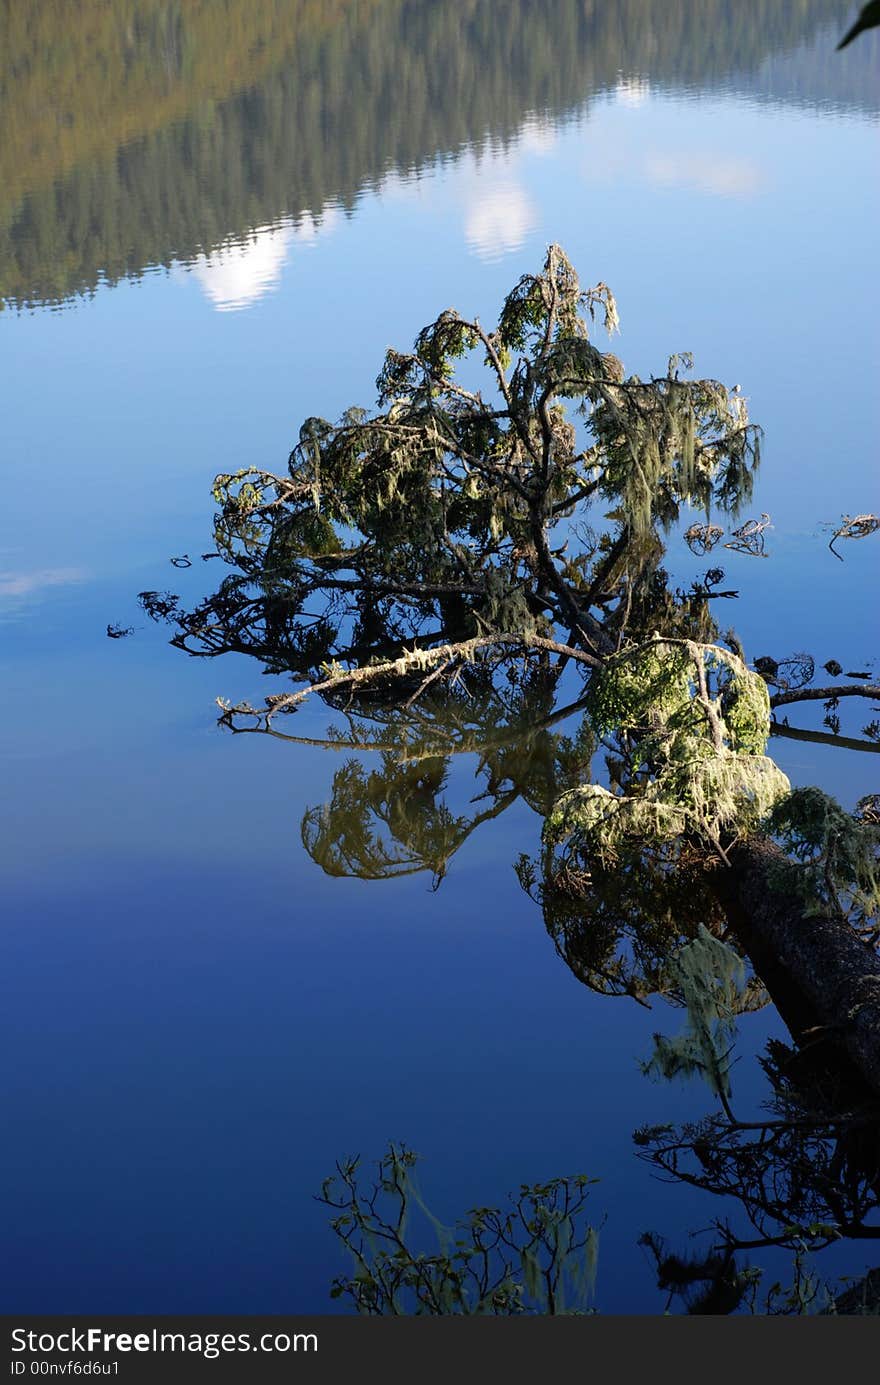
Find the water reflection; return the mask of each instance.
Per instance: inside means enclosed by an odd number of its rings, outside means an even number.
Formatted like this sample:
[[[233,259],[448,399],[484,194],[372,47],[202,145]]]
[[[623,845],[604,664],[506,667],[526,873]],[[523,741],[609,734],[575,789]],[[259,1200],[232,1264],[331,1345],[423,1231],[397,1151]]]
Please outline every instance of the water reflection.
[[[497,818],[521,799],[543,818],[559,794],[582,780],[589,772],[593,738],[583,721],[573,738],[555,734],[548,728],[569,716],[566,708],[554,708],[552,682],[528,675],[526,688],[470,687],[466,696],[422,705],[411,723],[399,715],[382,726],[380,762],[366,769],[354,759],[335,773],[329,802],[306,811],[302,824],[302,840],[310,857],[329,874],[375,879],[428,870],[438,886],[454,854],[481,825]],[[453,755],[477,756],[476,792],[464,811],[453,811],[446,797]],[[367,748],[376,731],[362,718],[353,719],[360,734],[345,746]],[[338,748],[336,737],[326,744]],[[438,753],[444,740],[446,753]]]
[[[832,1042],[785,967],[759,949],[749,955],[731,932],[698,854],[680,859],[676,871],[608,869],[600,860],[561,863],[550,850],[541,864],[519,859],[520,881],[538,902],[556,951],[578,981],[600,995],[628,997],[643,1005],[660,996],[687,1015],[683,1062],[675,1037],[655,1036],[655,1054],[643,1067],[661,1081],[696,1074],[706,1079],[717,1108],[688,1123],[642,1125],[632,1132],[636,1153],[653,1171],[670,1182],[702,1191],[718,1204],[707,1227],[692,1228],[687,1246],[679,1229],[672,1242],[648,1226],[641,1241],[656,1262],[658,1289],[686,1313],[879,1311],[876,1276],[845,1292],[816,1256],[834,1245],[880,1241],[880,1108],[875,1094]],[[461,707],[431,703],[415,726],[402,713],[379,720],[349,715],[349,733],[328,736],[327,749],[384,748],[368,767],[353,759],[335,773],[329,803],[307,811],[301,828],[311,858],[328,873],[373,880],[429,869],[439,885],[452,855],[479,826],[507,810],[521,796],[543,819],[560,793],[589,779],[594,741],[576,706],[560,709],[557,717],[577,729],[568,737],[553,729],[546,696],[520,702],[519,715],[478,725],[472,719],[462,735]],[[738,1020],[772,1002],[790,1030],[792,1043],[773,1038],[755,1064],[761,1075],[743,1073],[737,1042]],[[446,737],[446,749],[478,755],[471,811],[456,815],[446,801],[450,759],[431,754]],[[583,1311],[559,1306],[522,1309],[529,1296],[521,1289],[502,1305],[476,1308],[464,1300],[424,1310],[442,1312]],[[761,1254],[773,1249],[789,1257],[774,1288]],[[344,1280],[360,1311],[389,1312],[390,1307],[365,1306]],[[750,1096],[744,1107],[736,1098],[742,1085]],[[605,1243],[615,1235],[613,1223],[602,1232]],[[592,1199],[601,1207],[601,1186]]]
[[[610,6],[487,0],[377,1],[368,5],[237,0],[222,11],[182,9],[163,0],[121,0],[68,7],[40,0],[27,13],[7,6],[0,87],[0,299],[14,306],[55,302],[175,261],[191,266],[216,307],[244,306],[277,284],[289,236],[305,235],[393,170],[405,176],[490,138],[498,150],[515,140],[529,153],[548,149],[554,124],[606,92],[636,108],[652,90],[728,90],[761,98],[875,111],[876,39],[869,33],[839,56],[832,52],[841,9],[836,0],[763,0],[746,11],[732,0],[625,0]],[[466,235],[476,254],[490,259],[517,247],[536,219],[529,197],[508,173],[493,167],[468,204]],[[740,196],[755,191],[755,173],[742,156],[725,154],[680,162],[665,152],[648,161],[647,176]]]
[[[645,174],[648,180],[660,186],[682,186],[722,196],[741,198],[754,196],[762,184],[762,176],[758,167],[749,159],[710,154],[678,156],[655,154],[645,160]]]
[[[603,191],[622,182],[630,182],[650,189],[687,190],[710,196],[745,201],[756,199],[767,187],[767,174],[758,157],[713,143],[713,129],[695,125],[686,131],[684,140],[671,145],[661,125],[646,132],[641,121],[618,119],[615,124],[613,141],[593,142],[581,159],[579,173],[584,180]],[[617,103],[627,109],[635,104],[627,93],[614,95]]]
[[[260,228],[246,241],[225,243],[207,255],[201,255],[191,265],[192,272],[208,299],[218,311],[236,310],[249,306],[277,287],[290,248],[291,234],[287,228]]]
[[[201,254],[188,266],[212,306],[220,312],[235,311],[249,307],[278,287],[287,260],[297,247],[313,245],[318,236],[331,233],[339,215],[334,207],[325,209],[318,221],[307,212],[294,224],[277,227],[262,227],[255,230],[246,240],[225,242],[208,254]]]
[[[537,212],[525,189],[513,180],[501,180],[491,177],[481,183],[468,208],[465,226],[465,236],[468,244],[483,260],[491,261],[518,249],[536,224]]]
[[[561,866],[551,851],[545,856],[543,885],[535,887],[540,864],[519,860],[520,880],[542,906],[545,925],[560,957],[578,981],[603,996],[628,996],[643,1005],[661,995],[691,1020],[687,1071],[707,1077],[722,1106],[684,1124],[641,1125],[632,1132],[637,1156],[664,1179],[704,1192],[719,1204],[707,1227],[693,1228],[687,1249],[680,1229],[671,1243],[647,1226],[641,1242],[656,1261],[658,1289],[687,1313],[878,1311],[876,1284],[871,1279],[844,1294],[816,1257],[830,1246],[880,1240],[880,1112],[875,1095],[833,1045],[784,967],[759,952],[733,986],[724,982],[725,965],[738,967],[740,959],[700,860],[683,860],[675,875],[611,871],[596,860]],[[543,819],[560,793],[589,779],[594,741],[576,706],[549,713],[551,689],[534,689],[510,702],[506,687],[484,698],[425,703],[417,717],[387,708],[376,718],[349,712],[346,731],[327,736],[327,749],[379,751],[367,765],[352,759],[334,774],[329,803],[307,811],[301,828],[311,858],[329,874],[376,880],[428,869],[439,884],[453,854],[475,830],[523,798]],[[785,1019],[794,1041],[770,1040],[758,1061],[763,1085],[741,1070],[737,1044],[737,1021],[771,1002]],[[711,1001],[712,1035],[700,1030],[707,1011],[694,1016],[693,976],[675,962],[699,944],[708,923],[714,938],[730,940],[697,962],[696,972]],[[475,757],[475,793],[468,812],[455,813],[447,801],[449,761],[456,752]],[[567,1307],[521,1308],[529,1297],[521,1288],[509,1301],[479,1310],[464,1300],[425,1311],[460,1312],[580,1311]],[[675,1039],[656,1037],[657,1053],[647,1067],[662,1081],[685,1071],[674,1053]],[[772,1249],[788,1256],[778,1289],[761,1267],[761,1253]],[[389,1312],[374,1299],[369,1309],[352,1293],[361,1311]],[[741,1083],[751,1095],[745,1108],[736,1100]],[[566,723],[573,735],[552,729],[554,720]],[[613,1223],[602,1231],[605,1244],[615,1236]],[[601,1208],[601,1186],[591,1200]]]
[[[141,592],[143,609],[172,626],[174,645],[197,658],[247,653],[268,671],[308,687],[270,694],[261,707],[225,703],[221,721],[229,730],[271,734],[312,695],[340,714],[326,747],[379,752],[372,767],[350,759],[334,776],[330,801],[305,810],[301,839],[327,875],[378,881],[429,871],[437,888],[454,854],[473,833],[522,798],[543,820],[541,856],[516,863],[520,882],[538,904],[560,957],[590,990],[641,1002],[660,995],[686,1011],[680,1036],[658,1035],[646,1071],[663,1078],[702,1076],[721,1111],[679,1130],[656,1125],[637,1132],[637,1145],[656,1166],[680,1182],[738,1201],[757,1238],[717,1221],[718,1239],[698,1278],[722,1281],[732,1309],[754,1277],[734,1269],[737,1252],[871,1238],[877,1177],[877,1053],[861,985],[876,981],[876,799],[850,815],[817,789],[795,790],[765,752],[773,706],[877,696],[875,684],[815,688],[816,659],[760,657],[751,671],[733,630],[721,637],[712,602],[736,597],[713,568],[685,589],[673,588],[662,560],[685,507],[715,512],[725,525],[689,525],[686,543],[706,557],[729,527],[734,550],[762,559],[768,517],[736,523],[751,494],[760,441],[738,389],[689,378],[690,362],[673,355],[665,375],[642,380],[593,344],[588,319],[601,312],[607,332],[617,323],[614,301],[605,283],[584,292],[562,249],[552,245],[539,275],[524,274],[505,299],[495,331],[448,309],[418,335],[411,354],[389,348],[377,383],[380,413],[350,407],[338,423],[306,418],[283,476],[252,468],[215,478],[215,545],[230,570],[216,590],[188,610],[174,593]],[[737,1021],[771,998],[796,1047],[769,1051],[770,1116],[742,1120],[733,1107],[732,1067]],[[452,758],[475,754],[480,790],[461,811],[447,799]],[[484,393],[461,381],[475,356],[488,376]],[[587,690],[574,704],[560,704],[580,678]],[[650,1240],[667,1280],[669,1258]],[[830,660],[822,671],[837,679],[843,666]]]
[[[875,1272],[847,1292],[822,1278],[817,1253],[843,1241],[862,1243],[880,1240],[880,1109],[875,1095],[817,1026],[782,968],[771,966],[771,993],[797,1037],[795,1045],[772,1039],[759,1061],[767,1087],[757,1110],[742,1115],[729,1081],[720,1093],[722,1109],[680,1126],[668,1124],[640,1127],[633,1136],[639,1155],[661,1178],[708,1193],[720,1202],[710,1229],[699,1233],[704,1249],[684,1255],[669,1249],[664,1238],[651,1230],[641,1238],[657,1263],[658,1286],[690,1312],[731,1312],[750,1294],[753,1307],[762,1275],[753,1264],[754,1254],[782,1248],[792,1257],[792,1282],[776,1286],[761,1300],[759,1311],[794,1313],[832,1311],[877,1313],[880,1309]],[[735,1051],[729,1047],[723,1054],[728,1074]],[[664,1069],[663,1052],[653,1066]]]
[[[665,1306],[700,1315],[745,1311],[774,1314],[839,1313],[876,1315],[880,1309],[880,1271],[874,1269],[854,1284],[824,1277],[817,1252],[845,1241],[868,1243],[880,1239],[880,1124],[877,1100],[827,1047],[795,1048],[773,1039],[760,1061],[768,1085],[765,1099],[751,1120],[734,1115],[729,1075],[734,1048],[713,1054],[725,1064],[721,1111],[678,1128],[670,1124],[640,1127],[632,1135],[639,1157],[667,1182],[699,1189],[719,1205],[711,1226],[691,1229],[687,1250],[672,1246],[657,1230],[644,1230],[638,1241],[653,1259]],[[602,1184],[588,1194],[589,1177],[558,1177],[510,1194],[506,1208],[483,1207],[445,1228],[427,1208],[413,1173],[419,1156],[392,1142],[371,1179],[358,1158],[341,1160],[317,1199],[332,1210],[331,1228],[355,1260],[355,1274],[336,1277],[331,1295],[348,1297],[360,1314],[577,1314],[590,1311],[596,1279],[603,1280],[603,1263],[596,1226],[584,1223],[601,1208]],[[723,954],[731,951],[705,934],[680,951],[679,976],[690,982],[683,998],[692,1027],[699,1009],[706,1018],[706,993],[722,1023],[711,1037],[729,1044],[736,1034],[730,1023],[745,992]],[[674,1043],[655,1035],[656,1055],[646,1067],[663,1075]],[[775,1284],[754,1255],[773,1250],[784,1268]],[[602,1218],[602,1245],[614,1240],[615,1227]],[[526,1232],[527,1245],[519,1246],[517,1226]],[[696,999],[696,981],[704,984],[704,998]]]
[[[71,568],[49,568],[33,570],[0,570],[0,621],[25,612],[32,603],[58,588],[76,585],[87,580],[88,575],[83,569]]]
[[[537,821],[515,803],[471,832],[436,896],[426,894],[437,854],[418,876],[386,886],[328,879],[303,858],[295,837],[304,807],[333,801],[332,769],[357,754],[367,777],[384,766],[357,747],[327,757],[260,739],[230,745],[207,729],[213,695],[254,691],[242,661],[199,666],[130,640],[100,648],[107,617],[129,620],[128,593],[170,579],[165,554],[200,551],[211,474],[281,454],[296,416],[361,398],[386,340],[404,341],[442,302],[492,303],[528,260],[496,274],[459,253],[466,206],[457,195],[486,127],[500,131],[479,174],[520,179],[550,236],[563,229],[586,269],[608,276],[625,297],[629,363],[657,359],[657,347],[697,345],[701,362],[758,391],[772,449],[759,508],[774,510],[774,575],[749,614],[768,613],[753,653],[811,646],[859,663],[866,620],[842,596],[843,582],[820,588],[813,522],[870,503],[868,427],[851,372],[870,357],[870,316],[849,207],[867,225],[868,123],[793,118],[749,102],[650,102],[665,147],[753,154],[765,172],[766,202],[722,202],[644,181],[631,198],[624,181],[571,196],[584,125],[559,123],[588,88],[555,107],[531,76],[538,54],[511,52],[490,100],[466,74],[456,111],[444,107],[444,72],[427,108],[403,71],[384,103],[414,116],[374,122],[375,148],[363,149],[361,55],[381,76],[383,55],[353,42],[336,85],[299,67],[301,106],[336,105],[345,115],[330,137],[285,94],[283,130],[263,130],[258,100],[283,44],[281,4],[277,46],[254,50],[245,37],[214,90],[198,100],[199,55],[157,39],[157,63],[146,62],[148,25],[133,26],[129,92],[88,116],[89,84],[74,92],[83,117],[22,160],[16,122],[52,109],[38,98],[4,115],[0,160],[16,153],[3,185],[3,284],[66,302],[71,287],[198,255],[326,205],[348,188],[347,212],[384,157],[398,161],[339,230],[317,274],[302,242],[289,252],[285,299],[215,318],[192,275],[188,294],[158,276],[141,290],[108,293],[81,312],[5,322],[13,410],[7,411],[11,582],[86,567],[93,586],[71,599],[54,586],[35,621],[6,629],[7,759],[17,782],[9,833],[9,940],[17,979],[5,1010],[16,1051],[26,1054],[4,1153],[11,1160],[9,1302],[22,1308],[225,1311],[326,1307],[326,1228],[309,1221],[310,1194],[338,1151],[409,1133],[443,1180],[444,1211],[532,1176],[588,1165],[637,1229],[705,1225],[696,1200],[656,1212],[657,1183],[625,1157],[630,1124],[686,1110],[695,1093],[647,1088],[631,1070],[637,1031],[665,1009],[605,1004],[572,982],[508,867],[519,849],[533,850]],[[771,29],[767,78],[736,76],[736,90],[781,99],[807,107],[876,110],[876,95],[851,67],[827,65],[842,10],[838,0],[805,71],[804,54],[783,52],[787,5],[734,6],[744,23]],[[804,411],[802,383],[812,374],[808,293],[837,266],[854,349],[829,355],[823,397],[848,398],[845,415]],[[686,91],[695,69],[690,50],[669,51],[666,74],[645,45],[645,77],[600,73],[609,94],[589,135],[609,145],[649,93]],[[632,1235],[609,1272],[606,1237],[601,1286],[605,1308],[656,1308]],[[439,798],[466,825],[504,799],[468,800],[487,789],[458,754]],[[44,15],[65,26],[69,6],[4,8],[32,25],[34,62],[16,70],[46,75]],[[748,44],[726,30],[707,85],[730,91],[730,53],[748,67]],[[853,799],[870,787],[853,754],[837,772],[837,791]],[[81,1112],[98,1101],[118,1113],[114,1142]],[[802,778],[825,772],[811,746],[786,744]],[[86,72],[102,37],[86,24],[76,63]],[[761,330],[742,309],[744,280],[761,296]],[[344,28],[341,5],[298,10]],[[744,1062],[733,1093],[750,1116],[751,1096]],[[408,155],[446,149],[421,178]],[[419,842],[406,823],[398,850],[417,862]],[[416,239],[396,299],[385,289]],[[466,26],[452,37],[466,58],[478,37]],[[59,110],[69,100],[62,64],[55,64]],[[554,64],[566,66],[570,35],[561,32]],[[462,1167],[473,1160],[486,1172],[477,1189]],[[339,289],[340,312],[326,313],[329,285]],[[656,226],[654,253],[645,255],[645,221]],[[337,352],[343,298],[348,355]],[[186,1257],[167,1259],[185,1225]],[[798,625],[803,589],[818,602]],[[137,7],[102,6],[101,23]],[[40,502],[21,477],[44,477]],[[857,552],[864,603],[873,587]],[[491,904],[470,897],[491,878]],[[320,724],[274,722],[320,735]],[[150,121],[138,104],[148,79]],[[187,26],[197,7],[173,6]],[[618,34],[621,54],[641,40]]]

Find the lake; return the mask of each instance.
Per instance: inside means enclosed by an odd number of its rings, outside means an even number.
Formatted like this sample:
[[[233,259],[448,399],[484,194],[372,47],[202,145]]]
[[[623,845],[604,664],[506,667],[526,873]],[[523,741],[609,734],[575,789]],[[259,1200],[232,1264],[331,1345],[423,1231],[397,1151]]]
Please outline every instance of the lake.
[[[750,656],[801,653],[865,670],[876,650],[877,540],[845,544],[836,562],[824,526],[877,507],[878,294],[873,269],[879,205],[877,34],[834,52],[848,15],[837,0],[621,0],[603,5],[570,0],[228,0],[216,7],[180,0],[36,1],[0,4],[0,344],[5,502],[0,523],[4,905],[5,1241],[2,1299],[8,1313],[335,1312],[328,1285],[346,1264],[314,1195],[343,1154],[376,1158],[393,1138],[422,1154],[421,1188],[444,1222],[529,1182],[580,1171],[596,1179],[589,1206],[601,1233],[595,1304],[604,1313],[663,1311],[653,1264],[637,1238],[651,1229],[686,1247],[688,1234],[737,1211],[698,1189],[654,1178],[631,1143],[636,1125],[699,1118],[713,1103],[700,1084],[655,1084],[639,1071],[656,1030],[675,1031],[679,1013],[594,994],[566,968],[512,868],[520,853],[536,851],[542,822],[522,796],[467,836],[435,890],[429,870],[373,881],[325,874],[303,847],[302,816],[329,798],[339,753],[218,729],[216,697],[257,700],[282,682],[242,655],[188,660],[137,606],[137,592],[168,589],[193,605],[213,583],[212,478],[251,465],[282,470],[303,418],[371,404],[385,347],[404,346],[449,304],[492,321],[510,287],[558,241],[586,281],[610,284],[623,324],[613,351],[645,378],[675,351],[693,351],[698,372],[741,386],[766,438],[752,512],[771,515],[767,561],[725,553],[726,578],[742,593],[731,616]],[[796,784],[819,783],[848,807],[878,786],[873,755],[778,737],[771,752]],[[733,1090],[747,1111],[766,1094],[755,1056],[782,1025],[769,1008],[743,1018]],[[474,754],[455,761],[445,793],[456,812],[473,816],[486,789]],[[823,1254],[823,1275],[860,1275],[875,1261],[869,1243],[851,1242]],[[317,701],[297,714],[296,734],[320,741],[332,717]],[[687,582],[701,566],[681,544],[668,556],[672,575]],[[790,1257],[761,1253],[769,1278],[790,1276]]]

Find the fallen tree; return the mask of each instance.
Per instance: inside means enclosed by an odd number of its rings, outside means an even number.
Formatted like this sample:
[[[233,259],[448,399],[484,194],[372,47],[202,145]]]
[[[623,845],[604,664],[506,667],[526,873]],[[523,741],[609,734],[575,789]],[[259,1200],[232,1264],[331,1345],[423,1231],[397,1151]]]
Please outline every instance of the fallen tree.
[[[143,607],[175,628],[172,643],[194,655],[246,652],[295,685],[267,697],[262,707],[222,702],[222,722],[231,729],[268,731],[313,695],[347,716],[384,707],[399,715],[443,695],[512,679],[556,694],[576,675],[585,680],[586,741],[606,744],[610,788],[592,783],[589,753],[549,814],[540,898],[592,927],[600,908],[611,952],[652,878],[665,893],[655,952],[678,938],[676,912],[719,933],[731,927],[761,974],[783,972],[802,1000],[790,1004],[796,1038],[822,1036],[844,1048],[874,1091],[880,1093],[880,984],[871,916],[878,902],[876,821],[823,809],[833,835],[816,836],[812,805],[796,795],[766,752],[772,710],[821,699],[832,738],[839,733],[840,700],[878,699],[872,681],[837,682],[844,670],[826,664],[832,683],[816,689],[811,659],[794,674],[767,657],[748,668],[737,637],[720,633],[712,605],[736,594],[722,589],[723,570],[712,567],[687,590],[674,589],[662,564],[667,538],[691,508],[708,516],[684,534],[695,553],[711,550],[733,521],[750,499],[761,440],[741,393],[710,379],[693,379],[688,356],[672,356],[664,374],[643,381],[590,339],[596,316],[613,333],[617,308],[605,283],[584,292],[562,250],[552,246],[540,275],[524,275],[507,298],[495,329],[448,309],[419,334],[412,353],[388,352],[378,380],[379,413],[350,408],[338,424],[308,418],[282,477],[253,468],[216,478],[215,550],[230,570],[217,590],[189,612],[172,593],[142,592]],[[437,875],[468,829],[427,816],[424,859]],[[728,547],[761,556],[768,516],[731,527]],[[338,853],[319,831],[311,839],[338,871],[357,857],[357,840]],[[632,975],[619,988],[638,997],[645,990]],[[374,853],[374,871],[395,867]],[[873,722],[863,732],[870,745],[878,738]]]
[[[729,868],[718,872],[714,883],[735,933],[761,973],[775,968],[792,979],[813,1013],[814,1023],[809,1023],[809,1010],[784,1015],[797,1042],[806,1043],[825,1037],[841,1045],[873,1091],[880,1096],[880,958],[873,942],[866,941],[839,912],[833,912],[806,898],[800,873],[774,841],[755,835],[732,848]]]

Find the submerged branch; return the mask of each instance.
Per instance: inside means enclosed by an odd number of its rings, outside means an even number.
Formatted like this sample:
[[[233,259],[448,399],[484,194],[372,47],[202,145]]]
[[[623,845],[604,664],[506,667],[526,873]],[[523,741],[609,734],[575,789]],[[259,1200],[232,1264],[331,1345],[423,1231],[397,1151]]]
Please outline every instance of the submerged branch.
[[[818,688],[809,687],[782,691],[771,696],[770,701],[771,708],[806,701],[832,701],[840,698],[859,697],[876,700],[880,698],[880,685],[871,683]]]
[[[777,737],[823,745],[830,747],[872,753],[880,753],[880,742],[842,736],[832,733],[789,726],[784,722],[773,720],[770,725],[770,734]]]
[[[453,664],[473,662],[476,655],[491,649],[511,648],[526,651],[533,649],[549,652],[592,668],[601,666],[598,659],[582,650],[529,632],[488,636],[422,649],[414,648],[393,660],[348,670],[342,670],[295,693],[269,698],[269,708],[272,715],[293,710],[311,695],[336,692],[344,688],[355,690],[377,683],[402,679],[419,670],[429,670],[436,664],[446,666],[443,671]],[[225,715],[240,710],[253,714],[254,708],[242,706],[238,708],[221,702]],[[423,690],[432,679],[428,677],[418,691]]]

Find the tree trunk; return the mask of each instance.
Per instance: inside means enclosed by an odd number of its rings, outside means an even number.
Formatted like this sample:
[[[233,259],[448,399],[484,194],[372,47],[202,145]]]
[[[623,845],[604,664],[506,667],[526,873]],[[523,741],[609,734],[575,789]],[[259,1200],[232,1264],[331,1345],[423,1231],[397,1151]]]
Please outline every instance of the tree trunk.
[[[880,1096],[880,957],[875,949],[863,942],[844,921],[827,912],[809,913],[795,886],[795,870],[775,844],[765,838],[755,838],[729,850],[730,868],[719,871],[714,884],[731,924],[775,1000],[780,996],[778,1007],[796,1042],[803,1042],[811,1025],[817,1023],[829,1038],[841,1045],[872,1091]],[[784,976],[790,979],[797,991],[778,983]]]

